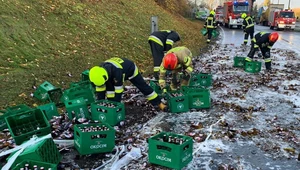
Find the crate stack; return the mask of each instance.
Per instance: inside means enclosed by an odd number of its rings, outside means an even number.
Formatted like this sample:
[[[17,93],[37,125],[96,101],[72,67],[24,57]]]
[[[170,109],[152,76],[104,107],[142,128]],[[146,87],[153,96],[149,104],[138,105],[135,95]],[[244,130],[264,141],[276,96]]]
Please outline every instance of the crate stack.
[[[245,72],[252,73],[259,73],[261,70],[261,62],[257,61],[246,62],[245,59],[245,57],[235,56],[234,58],[234,62],[233,66],[239,68],[243,68]]]

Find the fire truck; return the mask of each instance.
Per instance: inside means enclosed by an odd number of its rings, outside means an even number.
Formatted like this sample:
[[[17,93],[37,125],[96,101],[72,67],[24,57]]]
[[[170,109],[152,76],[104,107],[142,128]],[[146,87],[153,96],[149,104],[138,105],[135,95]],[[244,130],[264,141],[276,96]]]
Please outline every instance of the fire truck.
[[[286,9],[287,10],[279,9],[272,9],[274,10],[270,10],[269,19],[268,18],[269,22],[270,29],[272,29],[276,28],[277,30],[290,29],[295,29],[296,24],[296,20],[294,11]]]
[[[217,25],[218,24],[223,25],[223,16],[224,8],[222,6],[218,6],[215,11],[217,13],[215,15]]]
[[[225,27],[227,27],[231,28],[234,26],[238,27],[236,28],[241,28],[243,23],[243,19],[241,18],[241,14],[244,13],[250,15],[252,0],[230,0],[226,2],[224,2],[224,16],[223,23]]]

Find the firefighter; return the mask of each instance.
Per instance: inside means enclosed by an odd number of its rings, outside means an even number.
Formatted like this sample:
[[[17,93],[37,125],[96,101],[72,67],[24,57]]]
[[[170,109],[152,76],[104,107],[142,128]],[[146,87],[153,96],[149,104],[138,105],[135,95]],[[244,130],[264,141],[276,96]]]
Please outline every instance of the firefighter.
[[[208,16],[204,25],[204,28],[208,29],[207,30],[208,39],[207,37],[207,43],[210,43],[212,35],[213,30],[216,29],[215,13],[214,11],[211,11],[209,16]]]
[[[275,43],[278,39],[279,36],[277,32],[268,33],[264,32],[258,32],[254,37],[251,43],[251,49],[246,58],[246,62],[251,62],[256,51],[261,50],[263,58],[264,58],[266,70],[269,71],[271,70],[271,63],[270,52],[271,48]]]
[[[180,83],[181,86],[188,86],[191,76],[192,70],[193,72],[192,63],[192,55],[191,51],[187,48],[183,46],[179,46],[181,47],[177,47],[170,49],[164,57],[160,67],[159,84],[164,93],[165,91],[166,93],[166,83],[165,79],[166,75],[166,71],[168,70],[172,71],[172,79],[171,84],[170,86],[171,90],[175,90],[178,88],[179,84]],[[181,76],[177,73],[182,73],[182,77],[180,78],[181,82],[179,82],[178,81],[178,76]]]
[[[164,56],[165,52],[166,52],[172,48],[175,42],[180,41],[180,37],[178,33],[176,31],[168,30],[162,30],[160,31],[156,31],[151,34],[148,39],[148,41],[150,45],[151,51],[153,58],[154,67],[153,69],[154,73],[154,77],[157,81],[158,80],[160,65]]]
[[[122,94],[124,90],[123,85],[124,80],[128,80],[140,90],[146,97],[151,104],[156,108],[164,111],[168,108],[161,101],[161,100],[157,93],[153,91],[153,89],[145,82],[143,78],[139,72],[137,67],[134,62],[125,58],[115,57],[107,60],[99,66],[95,66],[90,69],[89,76],[90,81],[96,86],[96,91],[98,100],[105,98],[105,91],[106,93],[106,99],[120,102]]]
[[[245,13],[244,12],[241,16],[243,20],[243,25],[242,25],[244,32],[244,45],[247,45],[248,41],[248,38],[250,34],[250,38],[251,40],[253,39],[254,29],[254,23],[252,18]]]

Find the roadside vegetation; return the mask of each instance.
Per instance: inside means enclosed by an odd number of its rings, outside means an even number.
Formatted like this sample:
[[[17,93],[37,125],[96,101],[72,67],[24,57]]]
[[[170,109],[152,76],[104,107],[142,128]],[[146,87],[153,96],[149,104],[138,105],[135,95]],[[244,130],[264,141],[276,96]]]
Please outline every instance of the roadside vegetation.
[[[48,81],[56,87],[67,88],[71,82],[79,81],[81,72],[95,65],[108,58],[116,56],[129,58],[136,62],[141,71],[145,74],[152,70],[152,59],[147,39],[150,33],[150,16],[158,16],[158,20],[159,29],[171,29],[179,31],[182,41],[176,45],[184,45],[191,49],[194,55],[199,55],[199,49],[204,47],[204,37],[199,33],[203,23],[182,16],[188,13],[188,5],[182,2],[186,0],[177,1],[163,0],[145,0],[141,1],[125,0],[51,0],[44,1],[35,0],[1,0],[0,5],[0,82],[1,80],[0,89],[0,109],[17,104],[27,104],[32,107],[40,103],[29,95],[34,92],[33,86],[38,86],[45,81]]]

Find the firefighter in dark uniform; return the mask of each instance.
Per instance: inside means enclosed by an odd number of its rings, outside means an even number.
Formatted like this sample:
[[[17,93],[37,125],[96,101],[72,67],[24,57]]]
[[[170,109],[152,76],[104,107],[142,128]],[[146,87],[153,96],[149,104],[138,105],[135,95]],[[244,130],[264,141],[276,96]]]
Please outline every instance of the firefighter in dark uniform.
[[[252,41],[251,45],[251,49],[247,56],[245,60],[249,62],[251,62],[256,51],[261,50],[263,58],[264,58],[266,70],[269,71],[271,70],[271,64],[270,51],[272,47],[278,39],[279,36],[277,32],[268,33],[264,32],[260,32],[256,34]]]
[[[154,92],[152,88],[146,83],[141,75],[138,70],[137,66],[131,61],[125,58],[119,58],[115,57],[107,60],[99,66],[95,66],[90,69],[89,76],[90,81],[95,84],[98,100],[105,99],[105,91],[106,93],[107,100],[111,100],[119,102],[121,101],[121,97],[124,90],[123,85],[124,80],[128,80],[134,85],[145,95],[148,100],[153,106],[162,110],[166,110],[167,106],[162,103],[160,98],[156,92]]]
[[[216,29],[215,14],[215,12],[213,11],[211,11],[209,16],[208,16],[204,25],[204,26],[207,30],[207,36],[208,34],[207,43],[210,43],[212,35],[213,30]]]
[[[251,40],[253,39],[254,31],[254,23],[252,18],[245,13],[244,12],[241,16],[243,19],[243,23],[242,27],[243,25],[244,35],[244,45],[247,45],[248,41],[248,38],[250,34],[250,38]]]
[[[154,67],[153,72],[154,70],[154,76],[156,80],[158,80],[159,74],[160,65],[164,56],[164,53],[168,51],[172,48],[173,48],[173,44],[178,41],[180,41],[180,37],[178,33],[176,31],[168,30],[163,30],[159,31],[156,31],[151,34],[148,39],[148,41],[150,45],[151,51],[153,58]]]

